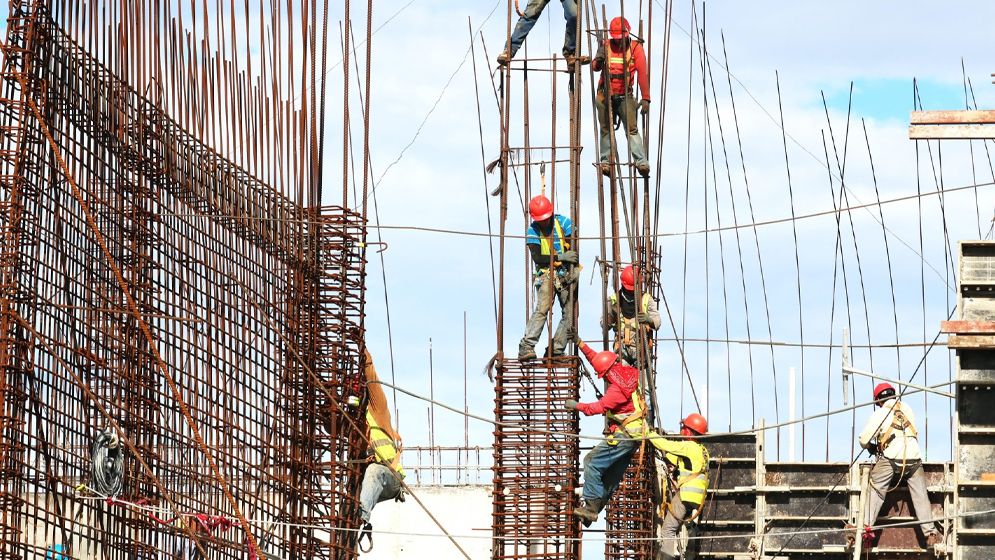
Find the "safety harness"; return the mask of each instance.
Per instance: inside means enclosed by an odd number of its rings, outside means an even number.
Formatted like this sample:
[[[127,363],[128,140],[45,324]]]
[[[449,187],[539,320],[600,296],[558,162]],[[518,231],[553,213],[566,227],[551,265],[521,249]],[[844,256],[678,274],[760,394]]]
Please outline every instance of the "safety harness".
[[[565,235],[559,220],[555,215],[553,218],[553,229],[548,236],[542,233],[537,226],[536,230],[540,234],[540,247],[542,255],[550,256],[555,248],[555,242],[554,237],[559,240],[561,252],[569,251],[569,243],[566,239]],[[537,287],[541,282],[543,276],[547,275],[549,271],[549,266],[536,269],[533,275]],[[563,277],[566,273],[565,268],[560,267],[556,269],[556,277]],[[556,278],[557,283],[560,279]]]
[[[886,429],[878,437],[878,450],[883,453],[890,445],[900,433],[906,438],[910,437],[914,438],[918,435],[915,427],[908,419],[902,408],[904,404],[897,400],[892,407],[892,418],[890,423]]]
[[[647,293],[643,293],[640,303],[639,309],[635,311],[632,318],[626,318],[619,303],[619,297],[617,293],[612,293],[609,297],[609,302],[613,308],[618,306],[617,317],[615,328],[617,334],[615,343],[617,351],[621,346],[630,347],[634,347],[638,345],[638,335],[640,327],[637,316],[639,312],[648,313],[650,298],[651,296]],[[641,327],[648,332],[652,329],[646,325]]]

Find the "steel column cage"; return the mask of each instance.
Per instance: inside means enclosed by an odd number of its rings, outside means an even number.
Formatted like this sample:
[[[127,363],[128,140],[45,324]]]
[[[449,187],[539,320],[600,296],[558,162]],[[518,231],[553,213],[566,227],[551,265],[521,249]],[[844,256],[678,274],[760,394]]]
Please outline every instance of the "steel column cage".
[[[0,537],[0,559],[45,559],[48,547],[59,543],[72,558],[184,558],[198,548],[210,559],[258,557],[263,551],[284,558],[355,558],[355,533],[325,528],[357,527],[359,458],[363,453],[363,302],[365,221],[361,215],[336,207],[305,209],[216,153],[71,40],[44,11],[31,12],[29,4],[12,2],[3,62],[0,101]],[[92,490],[90,446],[96,434],[108,426],[125,437],[125,474],[121,502],[107,502]],[[238,523],[209,530],[191,521],[191,513],[237,520],[236,505],[252,536]]]
[[[579,458],[579,421],[575,412],[565,409],[561,404],[568,399],[577,399],[579,392],[577,371],[579,357],[569,356],[524,362],[508,359],[502,361],[496,371],[495,417],[499,423],[495,428],[494,462],[493,559],[536,558],[570,560],[580,558],[580,524],[572,515],[572,510],[579,505],[575,491],[580,483],[577,465]]]

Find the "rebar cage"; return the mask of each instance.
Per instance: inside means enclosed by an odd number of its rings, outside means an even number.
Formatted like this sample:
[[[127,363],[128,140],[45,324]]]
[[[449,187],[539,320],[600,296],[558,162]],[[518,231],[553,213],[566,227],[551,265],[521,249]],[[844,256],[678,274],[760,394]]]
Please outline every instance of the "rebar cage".
[[[0,232],[0,291],[0,559],[69,558],[258,558],[269,552],[284,558],[355,558],[360,456],[364,453],[363,298],[366,223],[361,215],[341,207],[306,208],[256,178],[187,131],[156,104],[75,43],[45,10],[45,3],[11,2],[0,97]],[[124,457],[123,488],[117,496],[103,495],[91,481],[91,444],[104,429],[117,434]]]

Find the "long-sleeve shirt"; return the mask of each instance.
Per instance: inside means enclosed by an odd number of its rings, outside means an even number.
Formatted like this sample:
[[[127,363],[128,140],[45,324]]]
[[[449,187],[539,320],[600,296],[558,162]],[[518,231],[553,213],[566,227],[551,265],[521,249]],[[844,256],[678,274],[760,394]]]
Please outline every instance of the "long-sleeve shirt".
[[[589,403],[578,403],[577,410],[588,416],[610,413],[617,415],[629,414],[635,411],[631,393],[638,387],[638,370],[616,362],[606,374],[609,384],[602,399]],[[580,348],[589,362],[593,359],[597,352],[584,343]],[[615,431],[614,423],[611,429]]]
[[[869,418],[859,436],[859,442],[862,447],[866,447],[872,439],[877,438],[879,446],[885,444],[886,446],[882,453],[886,458],[899,461],[906,460],[921,460],[921,452],[914,429],[915,417],[910,407],[893,398],[886,401]],[[897,428],[891,430],[894,437],[890,442],[879,441],[890,429],[894,420],[894,408],[898,406],[910,424],[910,428],[903,429]]]
[[[631,45],[630,55],[634,70],[635,76],[630,76],[625,91],[616,84],[612,84],[612,94],[624,94],[630,89],[634,79],[638,81],[640,95],[643,100],[650,101],[650,89],[645,54],[641,42],[629,40]],[[606,51],[609,56],[624,57],[625,49],[618,51],[612,47],[612,41],[608,40],[600,45],[599,49],[592,63],[592,70],[601,71],[606,68]],[[598,86],[599,90],[604,87],[605,76],[606,72],[602,72]],[[619,49],[624,45],[620,44]]]
[[[634,319],[638,313],[643,312],[641,304],[637,305],[632,300],[634,297],[634,291],[620,289],[615,295],[619,302],[619,306],[625,319]],[[654,330],[658,329],[662,323],[662,319],[656,302],[651,296],[647,298],[647,308],[646,313],[649,317],[650,321],[650,325]],[[607,315],[602,318],[602,327],[616,328],[618,321],[618,315],[615,305],[609,305]],[[631,310],[632,314],[627,313],[627,310]],[[609,301],[613,301],[610,296]]]

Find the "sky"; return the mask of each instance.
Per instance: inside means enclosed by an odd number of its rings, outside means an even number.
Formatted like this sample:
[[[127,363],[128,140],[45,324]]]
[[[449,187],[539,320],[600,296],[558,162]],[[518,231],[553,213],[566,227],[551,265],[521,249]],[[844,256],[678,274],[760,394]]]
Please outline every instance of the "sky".
[[[840,169],[848,191],[843,207],[992,181],[986,146],[979,142],[918,143],[907,139],[915,79],[924,109],[964,109],[966,76],[979,107],[993,106],[991,68],[983,67],[992,38],[963,20],[983,21],[995,8],[983,3],[967,3],[958,11],[921,1],[897,4],[733,2],[707,3],[704,19],[710,78],[703,94],[700,41],[702,6],[676,1],[662,154],[660,248],[663,255],[663,289],[675,328],[665,314],[661,338],[772,340],[793,344],[839,344],[846,326],[853,344],[931,343],[956,300],[952,287],[957,240],[984,237],[990,224],[994,194],[990,186],[910,199],[842,214],[839,258],[834,204],[839,204]],[[376,4],[374,16],[371,152],[380,224],[484,233],[497,230],[497,199],[485,196],[499,181],[480,168],[499,155],[499,117],[490,75],[506,31],[505,3],[419,1]],[[491,416],[494,389],[481,370],[496,349],[492,260],[487,237],[384,229],[385,253],[370,258],[367,339],[381,370],[402,386],[462,409],[465,374],[470,412]],[[689,342],[683,347],[689,372],[715,430],[743,429],[788,418],[788,368],[796,368],[799,388],[796,416],[844,407],[840,349],[759,345]],[[918,371],[926,346],[851,350],[853,366],[889,377],[933,384],[947,380],[952,363],[944,346],[933,346]],[[797,428],[796,457],[811,460],[851,460],[853,425],[859,430],[870,409],[810,421]],[[671,428],[694,407],[676,343],[665,341],[659,347],[658,383],[663,426]],[[598,236],[593,114],[585,75],[582,117],[581,236]],[[509,238],[504,351],[514,353],[524,325],[526,284],[522,241]],[[927,419],[929,460],[950,459],[950,402],[943,396],[910,399]],[[601,286],[590,281],[598,244],[581,241],[580,335],[597,338]],[[530,72],[530,140],[533,145],[550,145],[552,95],[548,73]],[[654,4],[651,30],[651,162],[655,170],[661,94],[663,4]],[[560,51],[563,26],[561,7],[551,2],[531,33],[526,48],[533,57]],[[408,445],[428,444],[430,409],[424,402],[397,394],[401,430]],[[435,408],[435,444],[458,444],[463,438],[464,418]],[[524,145],[521,81],[513,83],[511,146]],[[794,214],[827,214],[737,231],[682,235],[686,231],[788,218]],[[566,140],[566,77],[558,82],[556,143]],[[517,188],[510,197],[509,233],[525,232],[524,208]],[[492,444],[491,425],[470,419],[469,442],[486,446]],[[847,403],[867,402],[872,380],[854,377]],[[557,167],[555,203],[566,205],[566,166]],[[768,453],[787,460],[790,450],[786,429]],[[597,434],[597,421],[582,423],[585,432]],[[738,120],[742,151],[740,159],[734,118]],[[635,1],[625,16],[636,22]],[[853,108],[846,128],[851,83]],[[923,28],[958,32],[925,34]],[[581,400],[594,398],[586,386]],[[475,30],[472,56],[469,27]]]

